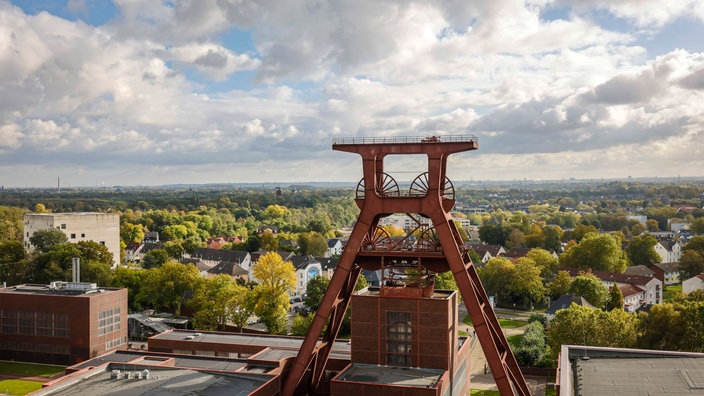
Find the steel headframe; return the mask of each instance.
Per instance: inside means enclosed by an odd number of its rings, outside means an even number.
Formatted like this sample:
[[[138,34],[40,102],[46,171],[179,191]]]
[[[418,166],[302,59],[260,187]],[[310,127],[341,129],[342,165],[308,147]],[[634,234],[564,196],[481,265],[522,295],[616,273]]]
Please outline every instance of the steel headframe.
[[[320,384],[331,348],[338,333],[362,268],[375,270],[396,259],[408,260],[410,252],[363,250],[363,244],[375,233],[380,219],[394,213],[416,213],[429,218],[432,222],[440,247],[439,251],[419,250],[410,254],[430,270],[438,273],[452,271],[497,386],[502,395],[529,395],[530,391],[500,326],[496,316],[450,213],[454,203],[454,194],[447,196],[444,192],[447,187],[446,162],[449,154],[478,149],[477,138],[472,136],[433,136],[427,137],[365,138],[344,138],[333,140],[333,149],[362,155],[363,179],[358,186],[356,202],[361,211],[324,296],[318,308],[306,337],[285,379],[282,390],[284,396],[314,392]],[[423,176],[422,191],[416,189],[407,193],[394,189],[387,189],[389,175],[384,173],[383,164],[384,157],[392,154],[426,154],[428,159],[428,176]],[[319,339],[326,324],[327,329],[323,338]]]

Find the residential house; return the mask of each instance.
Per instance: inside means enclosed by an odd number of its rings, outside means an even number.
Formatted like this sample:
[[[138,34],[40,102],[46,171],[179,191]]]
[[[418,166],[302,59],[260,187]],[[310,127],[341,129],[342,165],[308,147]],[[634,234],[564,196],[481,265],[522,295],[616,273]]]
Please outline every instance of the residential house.
[[[234,281],[241,279],[245,282],[248,282],[249,278],[249,272],[234,262],[230,261],[223,261],[206,271],[206,277],[209,278],[221,274],[227,275]]]
[[[684,294],[688,294],[694,291],[704,289],[704,274],[700,274],[688,279],[687,279],[682,282],[682,291]]]
[[[466,246],[468,247],[476,252],[481,258],[482,264],[486,264],[489,259],[502,256],[506,254],[505,250],[502,246],[498,245],[494,245],[478,244],[471,243]]]
[[[630,266],[625,269],[624,274],[631,275],[654,277],[655,276],[655,272],[647,267],[643,265],[638,265],[634,266]]]
[[[262,225],[264,226],[259,226],[257,229],[257,233],[260,234],[264,233],[267,230],[271,231],[273,234],[277,234],[279,233],[279,229],[278,226],[274,225]]]
[[[220,249],[222,245],[223,245],[228,242],[227,241],[224,237],[211,237],[206,239],[206,246],[207,248],[216,249]]]
[[[155,239],[153,236],[147,240],[146,234],[144,241],[137,243],[133,242],[127,245],[125,249],[125,262],[132,262],[141,263],[144,258],[144,255],[153,250],[161,249],[165,248],[164,247],[163,243],[159,241],[158,235],[157,231],[149,234],[156,234]]]
[[[341,240],[336,238],[331,238],[327,240],[328,245],[328,249],[326,253],[325,252],[325,257],[341,256],[343,249],[343,245]]]
[[[642,303],[647,300],[645,295],[646,291],[642,288],[633,284],[627,284],[619,286],[619,290],[623,296],[624,303],[624,307],[623,307],[626,312],[632,313],[645,304]]]
[[[668,238],[669,239],[660,239],[654,248],[660,257],[660,263],[666,263],[679,262],[682,251],[683,246],[681,242],[677,240]]]
[[[322,270],[321,274],[331,279],[338,264],[339,260],[338,258],[318,258],[321,265],[321,270]]]
[[[206,248],[196,248],[194,252],[190,255],[190,259],[199,261],[196,265],[204,276],[209,277],[222,273],[229,275],[234,280],[240,278],[246,281],[250,279],[249,273],[251,266],[251,255],[245,251],[229,250]]]
[[[560,297],[546,309],[545,313],[546,313],[548,322],[553,319],[557,311],[561,309],[565,309],[569,307],[572,303],[589,308],[593,308],[592,304],[582,297],[569,294],[565,294]]]
[[[671,285],[680,283],[679,262],[667,262],[665,263],[660,263],[654,264],[649,267],[655,274],[654,276],[661,280],[664,285]]]
[[[527,248],[513,247],[507,252],[503,255],[504,257],[509,259],[509,260],[513,261],[517,260],[517,259],[525,256],[531,249],[532,248]]]
[[[322,266],[319,260],[312,256],[295,256],[290,259],[296,270],[296,288],[294,294],[300,295],[305,293],[308,282],[315,277],[322,274]]]
[[[663,282],[656,277],[623,274],[603,271],[590,271],[591,273],[601,280],[603,285],[608,288],[615,284],[619,287],[626,285],[635,285],[645,290],[644,300],[640,302],[640,305],[650,304],[649,305],[662,303],[662,292]],[[574,269],[566,269],[573,278],[585,270]],[[633,308],[637,309],[638,307]]]

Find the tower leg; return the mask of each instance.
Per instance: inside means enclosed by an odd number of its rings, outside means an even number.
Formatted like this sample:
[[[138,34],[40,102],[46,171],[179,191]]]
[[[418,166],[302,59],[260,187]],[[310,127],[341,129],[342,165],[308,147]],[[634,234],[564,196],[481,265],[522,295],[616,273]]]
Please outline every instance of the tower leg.
[[[357,280],[361,272],[361,267],[357,266],[354,262],[365,234],[376,228],[376,222],[372,218],[365,221],[361,213],[330,282],[296,358],[287,376],[282,389],[282,396],[292,396],[300,385],[303,377],[312,364],[312,375],[310,387],[317,387],[322,377],[329,354],[342,322]],[[318,340],[327,322],[328,327],[322,342],[318,344]]]
[[[456,242],[456,230],[451,218],[443,215],[442,217],[434,217],[433,222],[451,271],[452,271],[470,317],[474,328],[501,395],[530,395],[530,391],[500,326],[497,318],[472,262],[468,256],[461,253]]]

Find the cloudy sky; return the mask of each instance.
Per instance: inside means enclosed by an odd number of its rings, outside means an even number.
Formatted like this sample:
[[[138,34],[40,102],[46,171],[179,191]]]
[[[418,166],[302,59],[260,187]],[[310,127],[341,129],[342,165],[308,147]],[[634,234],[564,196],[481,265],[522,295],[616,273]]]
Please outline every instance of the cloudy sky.
[[[450,177],[455,180],[484,180],[704,176],[704,2],[691,0],[537,0],[519,1],[295,0],[279,2],[260,0],[0,0],[0,185],[7,187],[54,186],[59,176],[63,186],[120,185],[155,185],[175,183],[353,181],[361,178],[361,162],[356,155],[331,150],[331,138],[353,136],[477,135],[479,150],[450,157]],[[389,159],[389,171],[422,172],[422,165]]]

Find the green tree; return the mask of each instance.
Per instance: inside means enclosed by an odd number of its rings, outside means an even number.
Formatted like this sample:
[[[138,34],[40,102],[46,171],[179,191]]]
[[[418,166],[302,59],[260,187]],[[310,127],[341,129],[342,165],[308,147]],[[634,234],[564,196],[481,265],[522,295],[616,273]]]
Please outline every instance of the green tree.
[[[295,290],[296,280],[295,269],[291,261],[284,261],[278,253],[270,252],[260,257],[257,263],[252,267],[253,275],[259,283],[255,288],[257,295],[257,302],[254,308],[254,313],[260,317],[267,328],[268,332],[272,334],[285,334],[287,325],[287,312],[290,306],[289,294]]]
[[[169,261],[169,255],[167,251],[163,249],[155,249],[146,253],[143,258],[142,267],[148,269],[156,268],[160,267]]]
[[[515,269],[515,265],[508,259],[501,257],[494,257],[489,260],[484,267],[480,267],[478,270],[479,275],[488,295],[495,295],[498,300],[505,301],[508,297],[510,292],[509,285],[509,280],[512,279]]]
[[[700,252],[693,250],[684,250],[681,255],[679,264],[679,268],[681,279],[688,279],[699,274],[704,273],[704,256]]]
[[[704,253],[704,236],[693,236],[689,241],[686,245],[685,245],[683,250],[694,250],[700,253]]]
[[[38,203],[37,203],[34,208],[34,213],[48,213],[48,211],[45,206],[44,204]]]
[[[253,315],[254,307],[256,302],[254,290],[244,286],[244,289],[235,294],[234,298],[231,302],[231,320],[240,330],[242,333],[242,329],[248,324],[249,318]]]
[[[630,348],[634,347],[640,334],[637,316],[629,314],[622,310],[605,311],[598,309],[583,307],[573,303],[569,308],[558,310],[555,316],[550,322],[550,327],[548,331],[548,341],[553,358],[556,358],[560,351],[562,345],[566,344],[623,348]]]
[[[480,240],[487,244],[494,245],[504,245],[505,241],[503,229],[501,225],[489,224],[485,224],[479,227],[479,234]]]
[[[7,206],[0,206],[0,241],[23,241],[24,221],[24,216],[25,210],[19,208]]]
[[[4,264],[17,262],[26,258],[26,255],[22,241],[16,240],[5,240],[0,242],[0,265]]]
[[[624,305],[624,299],[622,294],[620,290],[616,284],[613,284],[609,289],[609,299],[606,305],[606,310],[619,309],[623,309]]]
[[[648,219],[647,221],[646,219],[646,224],[645,226],[646,230],[650,232],[654,232],[659,231],[659,224],[657,220],[653,219]]]
[[[700,217],[693,220],[690,226],[691,231],[692,231],[697,234],[704,234],[704,217]]]
[[[516,260],[512,277],[507,280],[509,291],[515,300],[529,302],[531,309],[534,303],[543,301],[546,293],[546,289],[543,285],[540,275],[540,268],[538,268],[534,261],[525,257]]]
[[[223,330],[231,316],[233,301],[238,293],[246,293],[246,288],[233,282],[229,276],[225,274],[220,274],[200,282],[189,303],[195,313],[193,315],[196,328],[207,330]]]
[[[570,288],[570,293],[584,298],[591,303],[594,307],[603,308],[608,300],[609,296],[608,290],[606,288],[601,282],[601,280],[591,273],[583,273],[573,278]]]
[[[324,236],[319,233],[315,232],[310,232],[306,233],[300,233],[298,237],[299,251],[300,255],[323,256],[327,251],[328,247],[327,240]]]
[[[140,292],[145,282],[145,275],[149,272],[144,270],[120,266],[115,269],[110,285],[111,287],[126,288],[128,289],[128,301],[130,312],[138,312],[142,310],[142,302],[140,298]]]
[[[296,314],[293,319],[293,322],[291,327],[291,331],[292,335],[297,336],[304,336],[306,335],[315,316],[315,314],[310,314],[306,315]]]
[[[518,364],[524,366],[536,366],[543,360],[545,355],[548,353],[547,346],[547,338],[545,333],[545,329],[542,323],[538,321],[532,321],[527,327],[524,333],[519,347],[514,352]]]
[[[560,263],[561,267],[566,268],[591,269],[596,270],[622,273],[625,269],[627,265],[627,258],[621,247],[621,240],[616,236],[605,234],[599,234],[589,233],[579,243],[567,249],[567,251],[560,256]]]
[[[626,252],[630,262],[634,265],[641,265],[648,266],[660,262],[660,257],[654,247],[658,242],[656,238],[649,234],[643,234],[632,238],[626,247]]]
[[[548,251],[544,249],[534,248],[527,253],[525,257],[530,259],[534,261],[537,266],[540,270],[541,276],[546,279],[552,276],[556,272],[558,265],[558,258]]]
[[[548,285],[548,289],[551,296],[556,299],[563,295],[568,293],[570,290],[572,282],[572,278],[567,271],[561,270],[556,275],[551,281]]]
[[[563,235],[562,229],[558,226],[547,226],[542,229],[545,240],[544,245],[545,249],[551,252],[559,252],[561,249],[561,243]]]
[[[314,278],[310,280],[306,286],[306,294],[303,298],[303,304],[309,312],[315,312],[320,304],[330,283],[330,279],[321,275],[319,275]]]
[[[43,253],[47,252],[57,245],[69,242],[68,241],[68,237],[59,229],[53,228],[44,229],[35,231],[29,239],[30,242],[36,251]]]
[[[276,251],[279,247],[279,243],[276,237],[270,229],[265,229],[260,236],[261,245],[261,249],[268,251]]]
[[[121,240],[127,244],[134,242],[141,242],[144,238],[144,228],[142,224],[134,224],[125,222],[121,224],[120,229]]]
[[[666,350],[679,350],[681,341],[684,337],[686,327],[684,318],[679,310],[675,309],[675,304],[667,303],[653,305],[648,313],[639,314],[639,324],[641,332],[641,336],[638,340],[639,347],[647,349]]]
[[[171,261],[168,261],[162,265],[146,271],[145,282],[140,291],[140,298],[151,303],[154,309],[166,308],[176,316],[180,315],[182,306],[185,302],[188,295],[197,288],[201,279],[199,271],[195,266],[188,264],[183,264]]]

